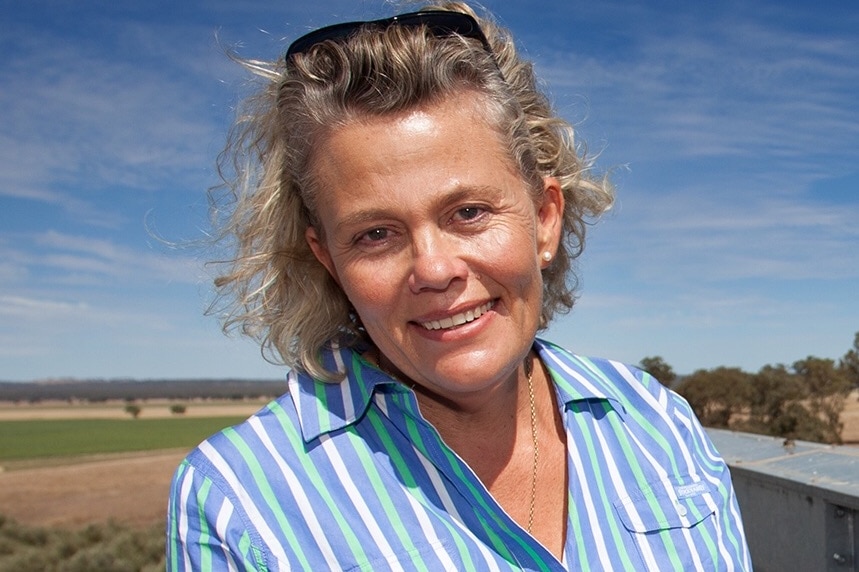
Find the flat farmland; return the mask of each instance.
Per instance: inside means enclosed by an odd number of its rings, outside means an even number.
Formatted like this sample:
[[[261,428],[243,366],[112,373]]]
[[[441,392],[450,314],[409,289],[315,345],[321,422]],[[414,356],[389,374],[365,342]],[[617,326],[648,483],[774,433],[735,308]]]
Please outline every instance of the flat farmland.
[[[91,404],[48,403],[0,405],[0,513],[26,525],[75,527],[109,520],[134,526],[145,527],[164,520],[169,486],[173,472],[187,452],[208,435],[247,417],[264,405],[265,401],[183,402],[187,409],[181,416],[171,412],[172,401],[136,402],[142,411],[136,420],[125,411],[126,402]]]
[[[270,399],[246,400],[195,400],[187,401],[165,400],[152,400],[129,402],[116,400],[102,403],[70,403],[63,401],[45,401],[33,404],[21,403],[0,402],[0,421],[48,419],[129,419],[130,415],[125,410],[126,405],[132,404],[140,407],[139,419],[157,419],[183,417],[247,417],[265,405]],[[180,415],[172,412],[171,407],[182,404],[186,408],[184,413]]]
[[[77,420],[83,423],[104,420],[141,428],[160,419],[168,426],[179,421],[212,420],[213,424],[196,426],[192,422],[180,429],[187,432],[200,431],[207,434],[192,435],[194,441],[186,446],[133,452],[53,455],[9,459],[0,454],[0,513],[25,524],[39,526],[79,526],[111,520],[137,527],[150,526],[164,521],[170,481],[174,470],[191,447],[209,433],[251,414],[265,404],[263,400],[251,402],[189,402],[183,415],[172,414],[168,401],[139,403],[142,408],[139,418],[133,419],[124,411],[125,403],[121,402],[94,405],[80,404],[44,403],[32,405],[0,405],[0,432],[5,432],[9,426],[6,422],[62,421]],[[847,443],[859,444],[859,394],[853,392],[841,417],[844,424],[843,438]],[[0,433],[0,445],[5,434]]]

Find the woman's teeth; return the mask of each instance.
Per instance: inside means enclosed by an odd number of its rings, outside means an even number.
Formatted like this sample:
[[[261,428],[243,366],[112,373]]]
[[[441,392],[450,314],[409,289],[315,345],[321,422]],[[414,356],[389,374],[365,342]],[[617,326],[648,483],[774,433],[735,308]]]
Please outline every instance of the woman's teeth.
[[[472,321],[478,318],[492,308],[494,302],[490,301],[474,309],[439,320],[434,320],[420,324],[428,330],[433,330],[446,329],[461,325]]]

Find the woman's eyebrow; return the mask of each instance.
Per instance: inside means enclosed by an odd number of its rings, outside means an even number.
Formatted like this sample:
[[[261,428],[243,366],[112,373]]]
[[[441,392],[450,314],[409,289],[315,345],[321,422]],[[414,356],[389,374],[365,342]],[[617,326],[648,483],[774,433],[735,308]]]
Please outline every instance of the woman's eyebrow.
[[[341,231],[345,228],[349,228],[357,226],[361,226],[378,221],[377,220],[394,218],[394,215],[390,209],[382,208],[371,208],[350,213],[341,218],[337,223],[335,227],[335,231]]]
[[[432,202],[431,207],[436,210],[441,211],[459,203],[466,203],[478,201],[492,201],[496,200],[503,195],[502,189],[489,185],[466,185],[455,188],[451,193],[446,193],[438,197]]]
[[[443,210],[455,204],[479,199],[486,200],[491,200],[503,194],[500,188],[489,185],[469,185],[457,187],[449,193],[443,193],[429,201],[427,207],[432,210]],[[373,223],[380,220],[399,218],[393,208],[385,207],[377,207],[360,210],[346,214],[338,221],[335,227],[335,233],[354,227]]]

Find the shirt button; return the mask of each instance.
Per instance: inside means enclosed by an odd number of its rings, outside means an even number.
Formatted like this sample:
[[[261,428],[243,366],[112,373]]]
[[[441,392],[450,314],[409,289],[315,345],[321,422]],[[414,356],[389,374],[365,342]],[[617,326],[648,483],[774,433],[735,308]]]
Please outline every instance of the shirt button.
[[[686,507],[681,504],[677,504],[677,511],[679,515],[679,516],[684,517],[687,515],[688,511]]]

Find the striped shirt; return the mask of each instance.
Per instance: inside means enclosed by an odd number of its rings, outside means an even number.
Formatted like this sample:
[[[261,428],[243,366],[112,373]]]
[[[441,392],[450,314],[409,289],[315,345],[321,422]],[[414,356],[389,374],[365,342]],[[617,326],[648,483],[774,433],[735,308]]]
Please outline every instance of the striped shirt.
[[[578,357],[539,339],[534,346],[551,375],[566,431],[568,472],[568,520],[563,561],[559,561],[506,514],[475,475],[421,415],[414,393],[362,359],[354,350],[327,352],[323,359],[348,373],[341,383],[322,383],[292,371],[288,377],[289,392],[243,423],[215,435],[196,448],[178,468],[172,485],[168,521],[168,570],[466,570],[473,571],[542,570],[707,571],[752,569],[729,471],[685,401],[645,373],[615,362]]]

